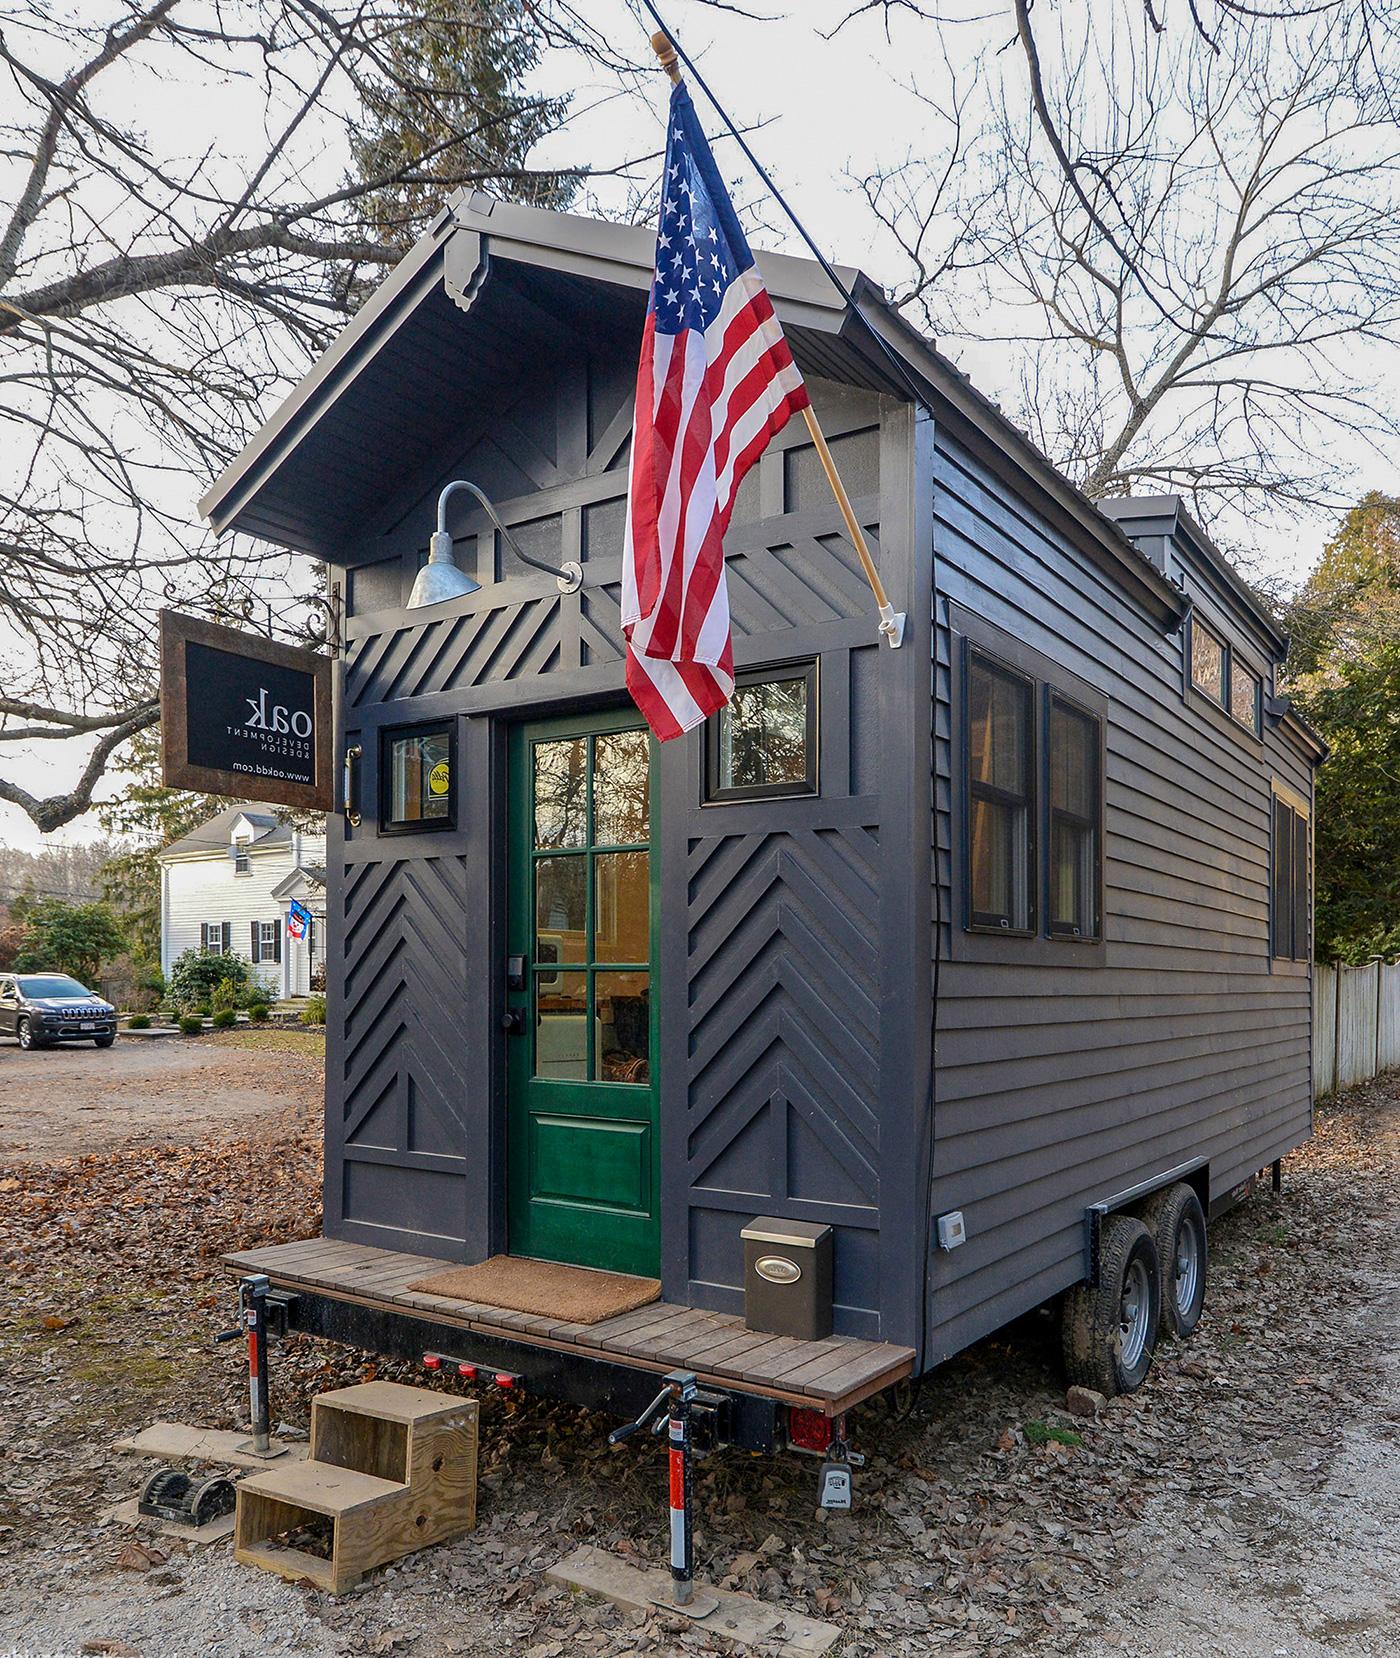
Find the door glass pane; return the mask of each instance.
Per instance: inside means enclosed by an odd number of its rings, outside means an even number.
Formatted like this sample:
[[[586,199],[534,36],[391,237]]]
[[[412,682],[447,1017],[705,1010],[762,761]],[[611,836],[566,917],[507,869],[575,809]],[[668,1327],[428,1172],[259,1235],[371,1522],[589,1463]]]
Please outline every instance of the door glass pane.
[[[599,736],[595,742],[594,804],[594,843],[599,844],[634,844],[649,839],[649,743],[646,731],[634,730]]]
[[[586,1080],[588,1075],[587,1008],[587,974],[580,972],[540,973],[536,981],[535,1075],[542,1078],[557,1080]]]
[[[1051,702],[1049,746],[1051,807],[1090,820],[1096,816],[1094,780],[1097,767],[1093,747],[1094,728],[1091,721],[1056,701]]]
[[[599,972],[595,979],[595,998],[597,1027],[597,1072],[599,1081],[645,1083],[649,1081],[649,976],[642,972]]]
[[[649,857],[645,851],[596,854],[595,859],[595,925],[594,960],[601,962],[624,962],[641,963],[649,961]]]
[[[536,744],[534,748],[534,842],[537,847],[580,847],[586,843],[587,823],[587,740],[580,738]]]
[[[968,679],[969,711],[969,767],[971,779],[1016,794],[1025,793],[1029,744],[1029,697],[1025,684],[995,670],[975,657],[971,663]]]
[[[586,938],[586,898],[587,860],[584,855],[539,858],[535,865],[536,893],[536,935],[535,958],[538,963],[565,962],[582,962],[587,959]]]

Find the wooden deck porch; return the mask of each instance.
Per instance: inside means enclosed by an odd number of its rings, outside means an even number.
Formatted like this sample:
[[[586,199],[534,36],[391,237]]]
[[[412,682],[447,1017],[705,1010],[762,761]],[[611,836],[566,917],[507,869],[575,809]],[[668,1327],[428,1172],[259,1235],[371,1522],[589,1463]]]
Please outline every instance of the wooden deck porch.
[[[741,1318],[660,1302],[587,1326],[410,1290],[405,1286],[445,1267],[441,1260],[326,1239],[311,1239],[226,1255],[225,1264],[238,1273],[265,1273],[275,1287],[428,1318],[451,1328],[579,1354],[660,1373],[681,1367],[695,1371],[702,1382],[837,1414],[910,1374],[914,1362],[912,1348],[838,1336],[808,1342],[747,1331]]]

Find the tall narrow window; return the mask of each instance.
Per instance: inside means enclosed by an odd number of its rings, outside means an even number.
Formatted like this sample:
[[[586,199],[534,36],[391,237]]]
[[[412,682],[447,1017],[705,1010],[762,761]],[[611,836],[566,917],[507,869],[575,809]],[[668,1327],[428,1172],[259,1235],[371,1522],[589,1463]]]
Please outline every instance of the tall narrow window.
[[[1051,692],[1048,725],[1049,815],[1049,928],[1052,935],[1093,940],[1098,937],[1099,835],[1101,792],[1098,721]]]
[[[1273,802],[1272,886],[1272,953],[1277,959],[1307,960],[1310,952],[1309,922],[1310,918],[1309,841],[1307,815],[1276,793]]]
[[[1226,694],[1226,654],[1224,645],[1197,619],[1192,617],[1190,630],[1191,646],[1191,675],[1193,684],[1213,700],[1224,705]]]
[[[1032,683],[975,652],[969,652],[967,672],[968,917],[970,926],[1029,932],[1035,926],[1034,881]]]

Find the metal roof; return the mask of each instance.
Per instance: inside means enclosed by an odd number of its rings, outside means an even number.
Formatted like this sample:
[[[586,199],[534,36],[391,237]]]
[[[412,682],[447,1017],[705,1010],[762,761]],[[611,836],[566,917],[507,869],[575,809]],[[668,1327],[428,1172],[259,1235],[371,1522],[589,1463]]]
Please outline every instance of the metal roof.
[[[202,500],[199,508],[218,533],[238,530],[334,563],[346,563],[346,543],[381,521],[386,504],[437,455],[445,394],[458,409],[489,408],[493,394],[518,384],[521,374],[573,349],[581,332],[635,353],[652,275],[654,233],[649,229],[504,203],[478,191],[454,199]],[[1090,560],[1108,569],[1162,625],[1173,626],[1185,612],[1185,598],[1116,526],[890,304],[879,287],[855,268],[837,267],[838,277],[857,297],[858,318],[815,260],[760,252],[758,262],[799,365],[807,373],[908,400],[916,397],[1027,491]]]

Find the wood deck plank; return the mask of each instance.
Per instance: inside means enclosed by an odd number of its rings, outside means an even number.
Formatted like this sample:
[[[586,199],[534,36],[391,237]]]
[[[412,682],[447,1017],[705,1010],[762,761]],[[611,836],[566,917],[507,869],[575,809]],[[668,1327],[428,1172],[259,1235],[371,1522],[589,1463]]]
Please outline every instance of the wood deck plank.
[[[689,1368],[719,1386],[736,1386],[796,1402],[807,1398],[832,1414],[912,1372],[913,1350],[886,1343],[835,1336],[811,1343],[747,1329],[739,1317],[658,1301],[590,1326],[406,1289],[406,1285],[442,1267],[430,1258],[334,1240],[309,1239],[238,1252],[223,1258],[230,1269],[265,1273],[281,1285],[448,1320],[468,1335],[473,1331],[652,1369]]]

